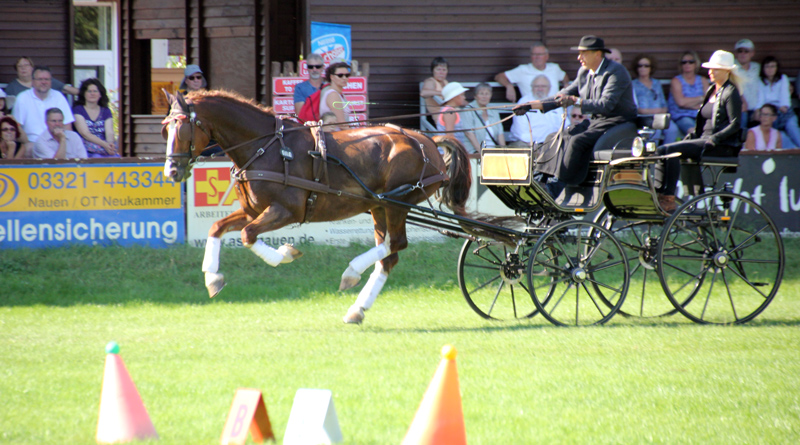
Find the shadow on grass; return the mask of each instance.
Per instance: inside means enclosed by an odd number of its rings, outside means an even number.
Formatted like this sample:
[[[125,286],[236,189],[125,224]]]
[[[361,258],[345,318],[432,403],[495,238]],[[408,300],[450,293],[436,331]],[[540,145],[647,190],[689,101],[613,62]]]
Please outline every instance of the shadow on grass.
[[[107,247],[73,246],[64,248],[4,250],[0,256],[0,307],[27,306],[117,305],[146,303],[203,305],[218,303],[246,303],[309,299],[316,295],[337,293],[342,272],[346,269],[350,260],[371,247],[357,244],[346,247],[298,245],[304,256],[293,263],[272,268],[245,248],[222,249],[219,270],[226,276],[227,286],[216,298],[210,299],[204,285],[204,276],[201,270],[204,250],[183,245],[162,249],[142,247]],[[449,242],[442,244],[419,243],[400,253],[400,262],[393,271],[386,288],[417,286],[422,288],[453,287],[459,242]],[[363,276],[361,286],[371,272],[370,268]]]

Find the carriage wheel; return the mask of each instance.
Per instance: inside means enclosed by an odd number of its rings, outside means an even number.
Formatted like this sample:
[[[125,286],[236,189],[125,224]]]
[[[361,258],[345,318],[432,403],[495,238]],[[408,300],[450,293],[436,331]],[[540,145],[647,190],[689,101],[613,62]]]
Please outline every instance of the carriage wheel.
[[[594,223],[576,220],[562,222],[549,229],[537,242],[528,269],[528,284],[533,296],[534,302],[543,316],[556,325],[575,326],[602,324],[611,319],[623,304],[629,283],[629,265],[621,245],[609,230]],[[604,289],[603,297],[597,292],[596,286]],[[551,297],[541,298],[545,289]]]
[[[466,301],[475,312],[484,318],[501,320],[530,318],[536,314],[537,310],[523,279],[526,265],[531,249],[529,245],[522,246],[517,255],[505,244],[493,241],[467,240],[462,247],[458,263],[458,282]]]
[[[610,231],[622,246],[629,264],[629,276],[630,282],[628,292],[624,303],[618,312],[624,316],[629,317],[649,318],[673,315],[678,312],[665,296],[658,278],[656,256],[659,240],[663,227],[663,220],[645,221],[620,219],[612,215],[605,206],[595,217],[595,222]],[[594,289],[607,306],[614,306],[606,297],[607,289],[593,283]]]
[[[759,205],[746,197],[727,191],[715,191],[695,197],[680,207],[666,223],[657,254],[660,281],[667,296],[679,311],[694,322],[718,324],[744,323],[754,318],[768,306],[778,291],[783,275],[785,263],[783,244],[775,224]],[[694,298],[686,298],[689,293],[697,294]]]

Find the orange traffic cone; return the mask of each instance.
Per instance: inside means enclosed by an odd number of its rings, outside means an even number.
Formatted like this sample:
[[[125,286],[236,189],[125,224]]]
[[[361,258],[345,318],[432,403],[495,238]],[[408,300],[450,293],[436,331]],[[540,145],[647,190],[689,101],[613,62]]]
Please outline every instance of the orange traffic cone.
[[[453,346],[445,345],[442,349],[442,360],[430,384],[425,393],[409,429],[402,443],[403,445],[422,444],[466,444],[466,437],[459,384],[455,360],[457,352]]]
[[[107,354],[106,358],[96,437],[96,441],[103,444],[128,442],[137,439],[159,438],[151,421],[138,392],[125,367],[124,363],[118,354],[119,348],[116,342],[110,342],[106,347]]]

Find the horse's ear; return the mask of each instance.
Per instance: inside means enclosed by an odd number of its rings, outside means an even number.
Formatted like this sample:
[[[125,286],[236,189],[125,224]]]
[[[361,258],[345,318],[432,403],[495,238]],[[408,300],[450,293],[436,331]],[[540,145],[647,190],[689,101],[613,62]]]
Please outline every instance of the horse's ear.
[[[188,106],[185,99],[183,95],[179,90],[177,93],[177,102],[182,110],[184,111],[188,111]]]
[[[175,96],[174,96],[167,91],[166,89],[162,88],[162,90],[164,93],[166,97],[167,101],[170,105],[171,107],[175,100]]]

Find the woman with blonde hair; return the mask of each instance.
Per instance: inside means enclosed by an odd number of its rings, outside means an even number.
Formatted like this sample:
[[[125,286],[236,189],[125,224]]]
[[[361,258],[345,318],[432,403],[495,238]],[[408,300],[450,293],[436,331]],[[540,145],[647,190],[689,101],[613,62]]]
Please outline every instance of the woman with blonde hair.
[[[742,100],[739,90],[740,80],[736,73],[738,68],[734,63],[734,56],[730,52],[719,50],[712,55],[709,61],[701,65],[709,70],[709,77],[712,83],[701,100],[694,131],[688,134],[684,141],[668,144],[658,148],[658,154],[663,155],[679,152],[682,156],[663,161],[657,165],[655,176],[659,204],[665,212],[671,213],[676,209],[675,194],[681,167],[680,159],[700,160],[703,156],[730,157],[737,156],[742,147]]]

